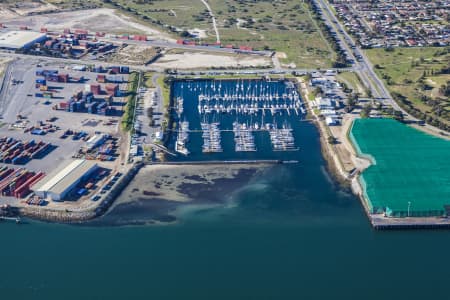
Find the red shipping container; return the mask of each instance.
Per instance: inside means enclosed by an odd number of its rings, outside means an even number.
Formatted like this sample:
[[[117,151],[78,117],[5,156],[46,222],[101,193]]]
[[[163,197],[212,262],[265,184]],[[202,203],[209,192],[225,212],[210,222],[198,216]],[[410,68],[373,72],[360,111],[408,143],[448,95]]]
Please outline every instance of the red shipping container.
[[[95,95],[99,95],[101,93],[101,89],[100,85],[91,85],[90,87],[90,91]]]
[[[75,34],[80,34],[87,35],[88,33],[88,31],[87,30],[77,29],[75,30]]]
[[[69,80],[69,75],[67,74],[59,74],[58,77],[58,82],[62,82],[67,83]]]
[[[105,75],[97,75],[97,82],[101,83],[105,83]]]

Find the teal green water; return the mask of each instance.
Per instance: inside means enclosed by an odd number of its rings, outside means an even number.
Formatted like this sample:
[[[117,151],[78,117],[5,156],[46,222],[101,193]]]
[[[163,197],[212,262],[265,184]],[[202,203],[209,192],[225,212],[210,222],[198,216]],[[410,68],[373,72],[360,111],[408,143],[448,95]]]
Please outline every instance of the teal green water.
[[[231,191],[232,202],[213,207],[201,206],[176,214],[179,222],[173,225],[122,227],[88,227],[35,223],[20,225],[9,223],[0,224],[1,248],[0,299],[281,299],[448,299],[450,235],[449,231],[412,231],[376,232],[372,230],[358,200],[340,189],[330,181],[323,168],[324,162],[320,154],[317,132],[313,126],[305,123],[301,131],[300,164],[274,168],[266,177],[253,180],[238,191]],[[120,217],[113,210],[109,218]],[[121,219],[127,214],[122,211]]]
[[[446,214],[446,206],[450,206],[450,141],[434,137],[391,119],[360,119],[355,121],[351,131],[351,135],[360,153],[371,156],[375,164],[363,172],[361,179],[366,188],[366,194],[373,211],[386,211],[389,215],[398,216],[427,216],[440,216]]]

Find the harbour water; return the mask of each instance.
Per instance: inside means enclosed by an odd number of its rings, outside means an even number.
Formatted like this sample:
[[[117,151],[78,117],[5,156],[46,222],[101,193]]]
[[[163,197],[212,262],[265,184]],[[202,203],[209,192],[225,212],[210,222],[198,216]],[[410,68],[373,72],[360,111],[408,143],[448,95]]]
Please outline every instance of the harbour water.
[[[317,132],[313,125],[305,123],[303,130],[305,138],[301,146],[306,157],[300,165],[278,165],[268,177],[253,180],[237,191],[228,191],[234,201],[212,207],[199,205],[185,208],[177,213],[179,223],[168,225],[133,226],[72,226],[31,222],[21,225],[5,222],[0,225],[2,267],[0,274],[0,292],[3,299],[283,299],[447,299],[450,276],[450,262],[446,259],[450,249],[450,233],[446,231],[405,231],[377,232],[372,230],[357,199],[335,185],[324,171],[324,162],[320,154]],[[112,211],[110,218],[126,218],[128,211],[119,216]]]
[[[0,223],[1,248],[0,297],[4,299],[289,299],[447,299],[450,276],[450,262],[446,259],[450,250],[450,233],[446,231],[403,231],[377,232],[371,228],[358,199],[336,184],[327,172],[321,153],[317,129],[309,122],[299,122],[292,125],[298,151],[278,152],[262,151],[264,158],[298,159],[300,163],[270,166],[262,172],[235,172],[235,179],[216,181],[214,185],[183,186],[194,201],[180,202],[163,200],[150,188],[158,189],[173,180],[169,176],[155,186],[154,179],[138,173],[136,180],[140,186],[125,193],[110,213],[94,222],[82,226],[50,224],[29,221],[20,225],[10,222]],[[201,136],[191,149],[190,159],[197,160],[202,159]],[[229,158],[250,158],[252,153],[244,152],[227,157],[225,152],[211,155],[214,159]],[[223,148],[233,150],[232,139]],[[270,146],[269,136],[266,131],[265,144]],[[213,173],[217,168],[213,166],[206,174]]]
[[[201,80],[177,81],[173,83],[173,99],[174,107],[173,114],[176,125],[169,147],[183,154],[174,160],[253,159],[285,159],[294,156],[298,153],[287,153],[299,151],[298,143],[301,133],[299,129],[305,112],[302,100],[293,82],[286,80],[268,81],[257,79],[249,80]]]

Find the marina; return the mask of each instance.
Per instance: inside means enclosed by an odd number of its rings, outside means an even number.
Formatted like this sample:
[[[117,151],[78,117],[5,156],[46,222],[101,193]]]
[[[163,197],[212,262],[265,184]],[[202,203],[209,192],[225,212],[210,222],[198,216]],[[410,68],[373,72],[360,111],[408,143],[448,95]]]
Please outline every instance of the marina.
[[[203,132],[202,136],[204,141],[203,143],[202,150],[204,153],[215,152],[222,152],[223,150],[221,146],[221,134],[219,128],[219,123],[201,123],[202,132]]]
[[[189,122],[184,121],[180,123],[180,128],[178,132],[177,140],[175,146],[175,151],[182,154],[186,155],[190,154],[186,147],[186,142],[187,144],[188,140]]]
[[[221,153],[221,158],[233,159],[238,157],[244,159],[278,159],[276,152],[293,151],[300,150],[296,136],[305,113],[304,105],[294,82],[286,80],[241,79],[235,80],[185,80],[175,81],[172,85],[172,117],[177,129],[173,131],[176,135],[167,146],[186,157],[198,159],[219,159],[218,155],[213,158],[209,156]]]

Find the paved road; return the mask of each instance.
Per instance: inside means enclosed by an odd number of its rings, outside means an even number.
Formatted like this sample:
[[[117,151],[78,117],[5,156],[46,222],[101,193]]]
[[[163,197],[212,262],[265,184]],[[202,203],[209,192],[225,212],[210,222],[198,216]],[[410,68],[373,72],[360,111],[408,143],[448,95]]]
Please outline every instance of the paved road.
[[[336,32],[341,44],[355,60],[354,70],[360,75],[360,77],[371,90],[373,95],[377,98],[384,100],[396,110],[401,111],[406,119],[412,121],[419,121],[418,119],[410,115],[394,101],[389,91],[374,71],[373,66],[365,54],[355,43],[353,39],[346,31],[343,25],[342,25],[334,14],[329,3],[325,0],[315,0],[317,5],[321,8],[323,14],[322,15],[328,25],[332,26]],[[424,126],[426,130],[440,136],[441,130],[426,123]],[[357,61],[355,55],[359,55],[363,58]],[[351,45],[356,45],[352,52]]]
[[[178,71],[177,75],[211,75],[234,74],[254,74],[258,75],[275,74],[289,74],[293,72],[301,73],[305,73],[318,71],[318,69],[264,69],[233,69],[219,70],[201,69],[193,71]],[[63,63],[101,65],[106,67],[111,66],[117,66],[117,63],[109,63],[96,60],[82,59],[83,60],[73,59],[59,58],[12,53],[10,52],[0,51],[0,56],[20,58],[26,58],[32,61],[39,62],[43,62],[47,61]],[[142,65],[129,65],[133,70],[142,71],[150,71],[162,73],[165,71],[164,68],[160,68],[150,65],[146,66]],[[355,68],[330,68],[331,70],[342,71],[351,71]]]
[[[315,0],[322,12],[322,16],[327,24],[335,30],[341,46],[345,49],[349,56],[355,60],[354,68],[367,87],[371,90],[374,97],[377,98],[386,100],[394,109],[403,111],[392,98],[389,91],[375,73],[372,65],[367,57],[356,44],[351,36],[346,31],[343,25],[339,21],[331,9],[329,3],[325,0]],[[360,56],[359,61],[356,56]]]
[[[11,83],[12,75],[12,66],[14,63],[14,61],[8,63],[7,67],[5,70],[4,74],[0,80],[1,80],[0,85],[0,116],[4,111],[6,104],[7,94]]]

